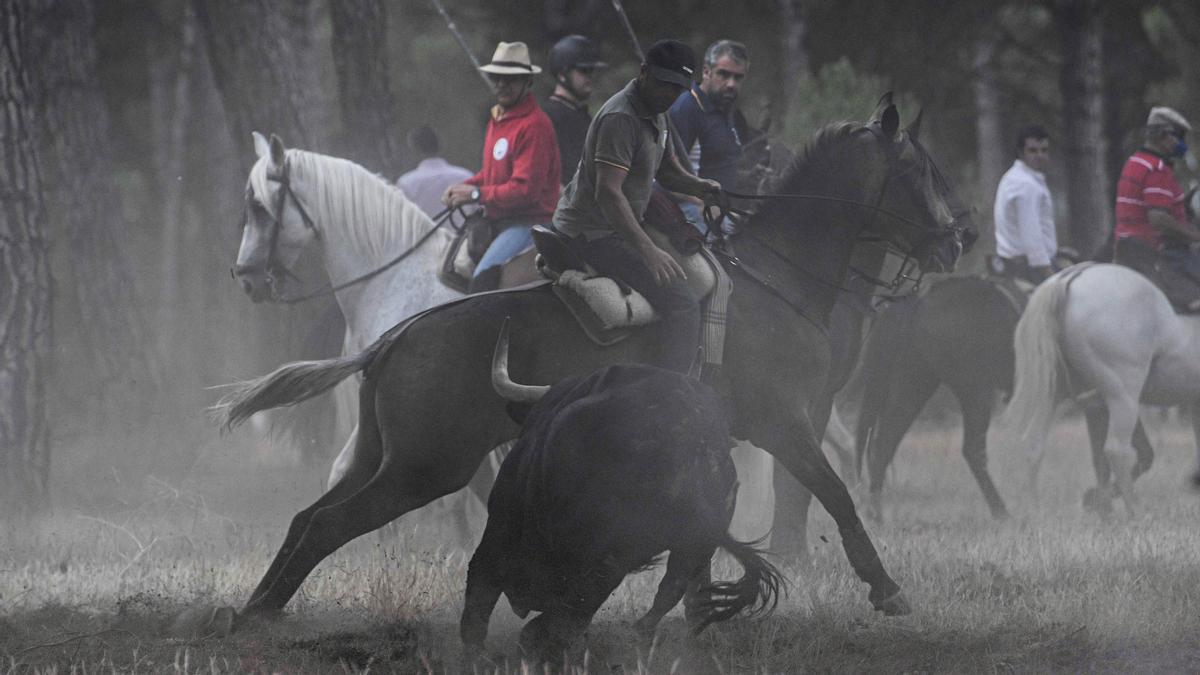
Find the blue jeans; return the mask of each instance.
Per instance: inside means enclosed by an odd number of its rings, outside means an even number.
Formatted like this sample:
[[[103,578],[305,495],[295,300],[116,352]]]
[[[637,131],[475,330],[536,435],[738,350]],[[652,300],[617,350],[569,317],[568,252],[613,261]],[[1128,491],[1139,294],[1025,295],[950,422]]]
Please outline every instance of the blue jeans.
[[[707,234],[707,227],[704,222],[702,211],[702,205],[689,201],[684,201],[678,204],[689,222],[694,227],[702,234]],[[725,217],[721,224],[722,229],[726,235],[732,234],[734,230],[733,225],[729,218]],[[711,241],[712,237],[708,235],[708,239]]]
[[[530,224],[517,224],[511,225],[499,233],[489,246],[474,270],[473,276],[477,277],[486,269],[502,265],[533,244],[531,233],[532,223]]]

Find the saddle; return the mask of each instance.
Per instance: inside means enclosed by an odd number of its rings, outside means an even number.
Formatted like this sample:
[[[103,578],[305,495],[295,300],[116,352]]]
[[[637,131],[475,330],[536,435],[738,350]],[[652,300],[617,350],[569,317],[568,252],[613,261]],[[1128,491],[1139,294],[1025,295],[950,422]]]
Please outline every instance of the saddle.
[[[626,338],[634,328],[656,322],[659,317],[651,305],[642,295],[619,280],[599,275],[576,254],[566,236],[550,228],[535,226],[531,232],[539,254],[536,261],[539,272],[553,282],[553,292],[567,307],[593,342],[603,346],[612,345]],[[655,229],[647,229],[648,233],[655,244],[672,255],[685,271],[690,288],[698,298],[706,299],[717,285],[717,272],[699,251],[686,255],[680,253],[666,235]]]
[[[503,220],[490,220],[486,218],[482,209],[477,209],[468,216],[455,236],[448,245],[438,271],[438,279],[446,286],[461,293],[467,293],[477,264],[497,235],[510,222]]]
[[[1200,313],[1200,285],[1187,276],[1179,272],[1166,263],[1155,248],[1138,239],[1127,237],[1116,240],[1115,244],[1113,262],[1134,269],[1154,283],[1165,295],[1177,313],[1186,314]]]

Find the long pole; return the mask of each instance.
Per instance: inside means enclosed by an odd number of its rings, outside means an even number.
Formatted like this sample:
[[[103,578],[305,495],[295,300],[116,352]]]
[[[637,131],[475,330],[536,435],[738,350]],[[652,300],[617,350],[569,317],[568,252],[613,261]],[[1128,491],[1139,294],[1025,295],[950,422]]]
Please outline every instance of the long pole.
[[[633,46],[639,61],[644,61],[644,54],[639,41],[624,8],[621,0],[612,0],[613,7]]]
[[[490,92],[494,93],[494,88],[492,83],[485,73],[479,69],[481,65],[464,38],[459,31],[455,22],[445,9],[440,0],[430,0],[445,22],[447,27],[454,37],[471,62],[475,70],[484,82]]]

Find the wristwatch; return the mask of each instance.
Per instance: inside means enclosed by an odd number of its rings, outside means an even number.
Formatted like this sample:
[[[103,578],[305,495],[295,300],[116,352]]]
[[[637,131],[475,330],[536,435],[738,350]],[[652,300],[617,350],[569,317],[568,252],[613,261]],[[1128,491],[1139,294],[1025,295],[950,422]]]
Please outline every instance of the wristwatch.
[[[470,202],[479,202],[481,194],[479,189],[475,187],[470,194]]]

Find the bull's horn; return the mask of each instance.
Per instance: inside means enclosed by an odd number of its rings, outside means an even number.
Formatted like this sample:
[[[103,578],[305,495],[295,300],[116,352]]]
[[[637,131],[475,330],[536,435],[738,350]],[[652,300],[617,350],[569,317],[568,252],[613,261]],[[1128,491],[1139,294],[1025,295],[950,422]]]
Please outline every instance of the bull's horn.
[[[502,326],[494,352],[492,367],[492,383],[495,390],[501,397],[509,401],[525,403],[534,403],[539,400],[549,391],[550,387],[545,385],[539,386],[524,385],[513,382],[508,374],[508,349],[509,343],[508,318],[506,318]]]

